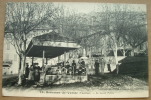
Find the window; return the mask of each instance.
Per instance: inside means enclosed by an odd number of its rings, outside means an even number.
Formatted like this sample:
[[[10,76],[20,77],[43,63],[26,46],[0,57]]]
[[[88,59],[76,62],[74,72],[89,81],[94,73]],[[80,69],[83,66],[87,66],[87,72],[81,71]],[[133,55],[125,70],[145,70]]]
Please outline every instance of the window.
[[[7,42],[6,46],[7,44],[7,50],[10,50],[10,43]]]

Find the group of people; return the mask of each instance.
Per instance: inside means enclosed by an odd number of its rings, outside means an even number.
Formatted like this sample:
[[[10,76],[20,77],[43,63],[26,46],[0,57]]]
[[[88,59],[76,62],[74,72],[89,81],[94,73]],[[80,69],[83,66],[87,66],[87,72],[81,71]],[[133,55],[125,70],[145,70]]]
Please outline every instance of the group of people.
[[[86,75],[86,65],[84,60],[82,59],[81,59],[76,63],[74,59],[71,64],[70,62],[69,64],[68,60],[65,64],[64,62],[59,65],[61,70],[60,69],[60,74],[65,75]],[[39,67],[38,64],[31,65],[30,68],[28,64],[26,64],[25,75],[26,80],[28,80],[30,82],[36,83],[40,81],[40,73],[42,70],[43,69]],[[106,61],[102,58],[99,62],[99,60],[96,60],[94,65],[95,69],[95,75],[99,76],[98,75],[100,74],[100,70],[101,70],[101,74],[104,74],[105,62]],[[111,72],[111,68],[109,63],[108,65],[107,63],[108,71]],[[57,72],[59,73],[59,69]]]
[[[86,73],[85,61],[83,59],[79,60],[78,65],[75,61],[74,59],[71,65],[68,61],[64,64],[64,63],[61,64],[62,70],[62,72],[67,74],[68,75],[81,75]]]
[[[28,64],[26,64],[25,74],[25,78],[29,81],[34,83],[39,82],[40,78],[40,70],[41,70],[40,66],[37,65],[39,64],[31,65],[30,68]]]
[[[97,77],[100,73],[100,69],[101,70],[101,74],[104,74],[105,63],[106,64],[104,59],[102,57],[100,63],[99,60],[96,60],[94,65],[95,69],[95,74]],[[111,72],[111,67],[110,64],[111,66],[110,62],[111,62],[109,59],[109,63],[107,65],[108,71]]]

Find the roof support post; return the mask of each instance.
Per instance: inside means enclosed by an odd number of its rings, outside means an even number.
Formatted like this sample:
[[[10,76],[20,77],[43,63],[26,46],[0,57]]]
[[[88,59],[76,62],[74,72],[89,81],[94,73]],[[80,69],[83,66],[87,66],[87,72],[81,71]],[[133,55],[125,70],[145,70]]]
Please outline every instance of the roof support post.
[[[34,57],[32,57],[32,66],[34,63]]]
[[[66,52],[64,52],[64,62],[66,62]]]
[[[48,58],[46,58],[46,66],[48,63]]]
[[[44,66],[45,58],[45,50],[43,50],[43,55],[42,62],[42,66]]]
[[[58,64],[60,61],[60,56],[58,56]]]

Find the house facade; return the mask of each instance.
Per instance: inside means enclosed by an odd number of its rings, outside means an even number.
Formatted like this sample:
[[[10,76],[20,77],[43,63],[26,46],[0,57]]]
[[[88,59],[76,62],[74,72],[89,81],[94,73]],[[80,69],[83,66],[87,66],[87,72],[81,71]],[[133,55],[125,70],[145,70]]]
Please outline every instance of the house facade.
[[[15,49],[13,45],[5,38],[4,39],[3,55],[3,75],[17,74],[18,73],[19,63],[19,58],[18,54],[17,54]]]

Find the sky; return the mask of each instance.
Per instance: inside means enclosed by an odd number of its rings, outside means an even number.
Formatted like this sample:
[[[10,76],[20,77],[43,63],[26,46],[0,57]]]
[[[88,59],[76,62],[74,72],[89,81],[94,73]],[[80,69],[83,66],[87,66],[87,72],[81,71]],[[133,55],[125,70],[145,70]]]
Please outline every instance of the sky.
[[[89,3],[81,2],[83,3],[79,2],[81,3],[77,2],[72,3],[74,2],[64,2],[62,3],[54,3],[57,5],[61,5],[65,6],[65,7],[75,11],[75,12],[80,13],[89,13],[94,11],[98,12],[96,11],[103,9],[101,7],[105,4],[103,3]],[[126,5],[130,8],[129,9],[133,8],[134,11],[145,11],[146,13],[146,5],[144,4],[124,4],[122,5]],[[114,5],[111,3],[106,4],[111,7]]]

